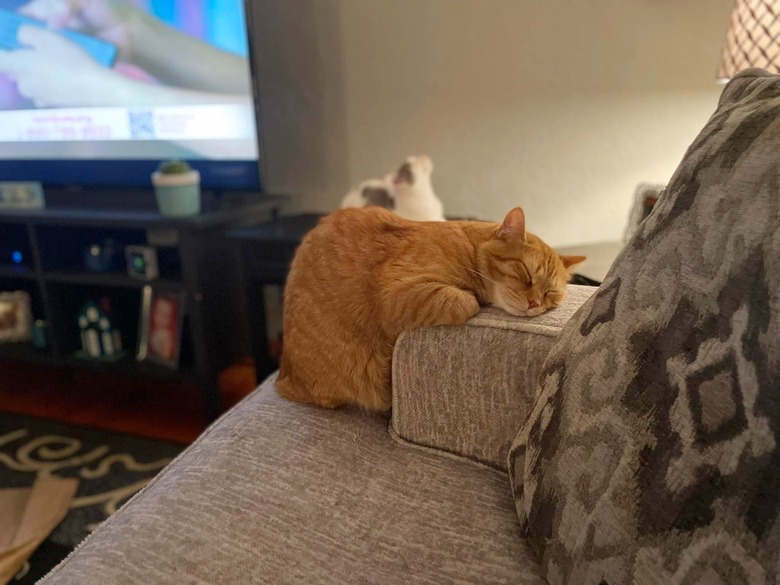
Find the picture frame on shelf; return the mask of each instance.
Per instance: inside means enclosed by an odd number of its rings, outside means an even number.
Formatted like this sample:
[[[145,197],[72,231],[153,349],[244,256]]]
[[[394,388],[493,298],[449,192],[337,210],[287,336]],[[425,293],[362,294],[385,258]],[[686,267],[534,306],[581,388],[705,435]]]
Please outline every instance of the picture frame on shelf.
[[[129,245],[125,247],[126,264],[128,275],[133,278],[150,281],[157,279],[159,276],[159,267],[156,247],[148,246]]]
[[[140,362],[151,362],[174,369],[178,369],[181,350],[181,335],[185,305],[185,293],[154,290],[151,286],[145,286],[142,291],[141,307],[139,325],[138,348],[136,359]]]
[[[24,291],[14,291],[12,292],[0,292],[0,343],[9,343],[30,341],[32,337],[32,321],[30,295]]]
[[[40,209],[45,207],[44,191],[41,183],[32,181],[18,182],[12,182],[4,181],[0,183],[0,209],[4,208],[9,209]]]

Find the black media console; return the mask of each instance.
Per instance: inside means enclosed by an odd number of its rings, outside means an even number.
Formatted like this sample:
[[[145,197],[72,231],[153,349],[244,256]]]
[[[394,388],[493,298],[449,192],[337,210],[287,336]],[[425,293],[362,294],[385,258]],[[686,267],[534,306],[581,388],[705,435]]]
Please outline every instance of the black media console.
[[[206,417],[211,420],[220,413],[220,400],[216,376],[224,368],[251,353],[247,308],[240,281],[241,268],[238,247],[224,235],[229,230],[259,224],[275,218],[284,198],[267,196],[239,202],[212,204],[202,214],[188,218],[165,218],[153,209],[98,209],[86,207],[49,207],[37,210],[0,209],[0,291],[25,291],[30,295],[33,319],[48,323],[48,346],[40,350],[28,342],[0,344],[0,370],[4,361],[20,361],[43,365],[94,368],[136,375],[191,381],[200,387]],[[179,368],[136,361],[142,289],[148,284],[155,290],[179,293],[185,306]],[[85,300],[103,296],[110,300],[112,316],[121,334],[126,356],[114,362],[83,358],[79,352],[82,346],[77,316]],[[122,260],[108,273],[87,270],[83,261],[85,248],[111,237],[120,245],[155,245],[167,261],[161,265],[159,278],[149,282],[130,277]],[[11,259],[9,250],[20,252]]]

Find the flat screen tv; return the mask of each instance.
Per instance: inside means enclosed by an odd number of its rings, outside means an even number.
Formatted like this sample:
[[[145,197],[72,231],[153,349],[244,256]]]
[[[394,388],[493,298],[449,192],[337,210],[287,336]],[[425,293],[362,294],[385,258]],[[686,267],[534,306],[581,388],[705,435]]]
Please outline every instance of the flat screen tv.
[[[250,58],[248,1],[231,0],[0,0],[0,181],[41,181],[46,187],[97,186],[150,187],[150,174],[163,159],[185,159],[201,173],[203,187],[218,190],[261,190],[257,110]]]

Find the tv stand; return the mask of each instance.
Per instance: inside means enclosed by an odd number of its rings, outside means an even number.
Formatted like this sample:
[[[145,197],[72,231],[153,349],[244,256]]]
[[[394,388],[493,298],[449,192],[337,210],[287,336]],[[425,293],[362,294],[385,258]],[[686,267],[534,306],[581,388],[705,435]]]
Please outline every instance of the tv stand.
[[[157,206],[153,190],[149,188],[123,187],[111,187],[110,189],[98,187],[73,185],[57,187],[46,186],[45,191],[46,209],[69,209],[124,212],[129,211],[144,211],[157,212]],[[244,207],[281,198],[264,195],[249,191],[201,189],[202,211],[208,213],[222,211],[230,207],[240,206]]]
[[[185,218],[164,218],[154,208],[90,207],[72,205],[56,205],[47,192],[47,209],[0,209],[0,291],[22,290],[30,295],[34,320],[48,322],[48,345],[42,351],[27,343],[0,343],[0,360],[20,361],[43,365],[92,368],[128,374],[194,382],[199,386],[205,414],[209,420],[216,418],[221,408],[217,377],[220,371],[251,353],[246,304],[240,285],[240,261],[237,247],[223,234],[238,227],[254,225],[274,219],[285,198],[269,196],[220,200],[220,204],[196,216]],[[153,289],[180,293],[185,307],[179,368],[136,361],[141,292],[148,283]],[[109,299],[127,356],[114,362],[85,359],[78,355],[82,345],[76,316],[85,301],[104,296]],[[170,260],[158,278],[149,282],[128,276],[122,253],[111,271],[91,272],[83,264],[83,249],[108,237],[123,245],[153,245],[166,251]],[[20,250],[23,260],[21,264],[13,264],[9,249]],[[103,199],[115,200],[113,191]]]

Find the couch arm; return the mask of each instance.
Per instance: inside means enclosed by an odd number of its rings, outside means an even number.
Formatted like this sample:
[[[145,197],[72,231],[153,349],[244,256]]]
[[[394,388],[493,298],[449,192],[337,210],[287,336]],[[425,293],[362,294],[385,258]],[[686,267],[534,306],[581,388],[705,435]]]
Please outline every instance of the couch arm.
[[[506,471],[506,457],[519,425],[530,413],[542,365],[563,326],[597,288],[569,285],[566,301],[559,308],[534,318],[512,317],[496,309],[487,308],[463,325],[421,328],[404,333],[396,344],[393,360],[393,402],[391,430],[397,438],[413,444],[464,457]]]

